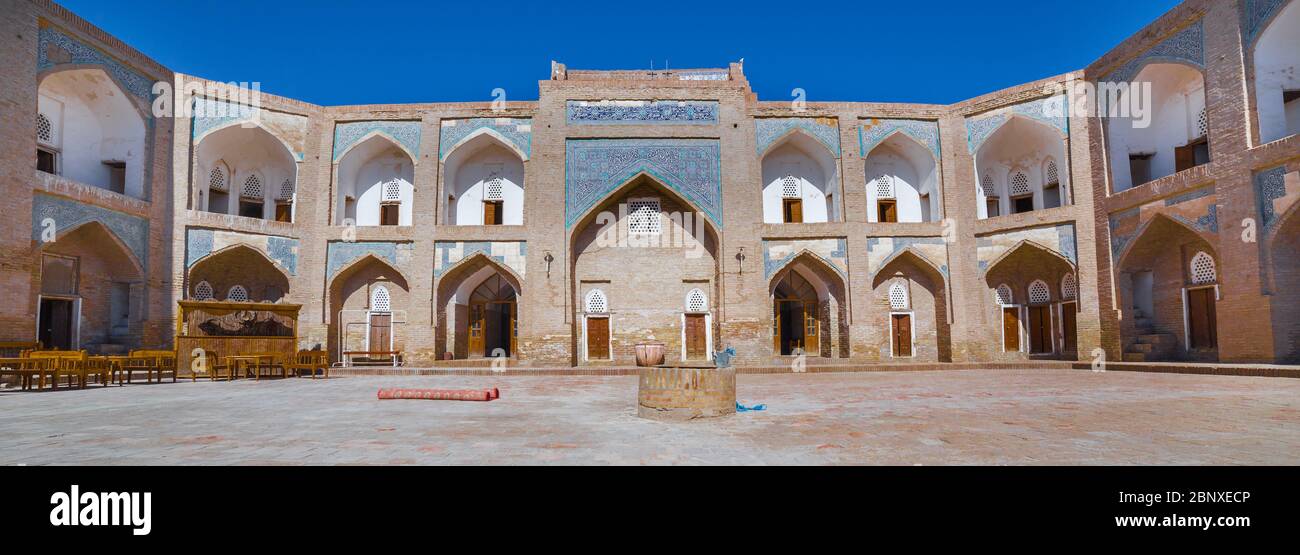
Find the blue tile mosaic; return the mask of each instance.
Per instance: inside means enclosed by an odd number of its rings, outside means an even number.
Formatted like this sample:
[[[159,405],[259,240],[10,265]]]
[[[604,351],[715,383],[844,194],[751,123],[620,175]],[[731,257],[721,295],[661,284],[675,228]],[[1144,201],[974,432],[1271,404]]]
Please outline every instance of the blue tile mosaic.
[[[585,212],[603,200],[616,189],[643,172],[675,191],[706,214],[718,229],[722,228],[721,162],[719,141],[714,139],[573,139],[566,141],[566,227],[572,227]]]
[[[147,219],[61,197],[39,193],[34,193],[32,204],[32,240],[40,243],[44,229],[43,221],[47,218],[53,219],[56,232],[56,239],[86,223],[97,222],[102,224],[119,239],[147,272],[148,264],[148,249],[149,223]]]
[[[970,153],[975,154],[988,139],[1014,116],[1023,117],[1046,124],[1056,129],[1063,138],[1069,139],[1069,117],[1067,96],[1059,95],[1014,105],[1007,109],[1002,109],[986,114],[965,118],[968,133],[967,142]]]
[[[1274,201],[1286,195],[1285,183],[1286,167],[1282,166],[1256,173],[1254,179],[1261,218],[1263,230],[1267,230],[1277,223],[1279,215],[1275,212]]]
[[[756,150],[760,155],[766,152],[772,145],[792,131],[799,130],[805,132],[827,147],[836,159],[841,156],[841,149],[838,125],[833,118],[756,118],[755,122],[756,128]]]
[[[398,251],[404,249],[410,251],[411,243],[383,242],[329,242],[327,249],[326,274],[327,278],[333,278],[336,273],[351,263],[367,255],[372,255],[387,262],[394,268],[399,268]]]
[[[1200,69],[1204,69],[1204,21],[1198,20],[1193,24],[1164,40],[1108,74],[1098,81],[1117,83],[1132,81],[1147,64],[1159,62],[1185,63]]]
[[[349,122],[336,124],[335,129],[333,155],[333,159],[336,163],[349,148],[372,133],[377,133],[386,137],[403,146],[413,158],[418,159],[422,137],[421,122],[417,121],[364,121],[362,122]]]
[[[718,120],[719,103],[715,101],[658,101],[635,104],[568,101],[566,105],[566,119],[569,124],[695,124],[699,125],[716,124]]]
[[[1260,35],[1288,2],[1288,0],[1243,0],[1242,23],[1242,29],[1246,44],[1253,44]]]
[[[457,147],[482,131],[494,134],[499,139],[517,148],[526,161],[531,155],[531,119],[523,118],[474,118],[458,120],[445,120],[440,130],[439,157],[444,160]]]
[[[859,136],[860,156],[865,157],[881,143],[896,133],[901,133],[915,140],[929,149],[935,157],[936,161],[941,159],[941,152],[938,123],[933,121],[887,119],[873,119],[865,122],[859,127]]]
[[[128,92],[148,102],[152,100],[152,86],[154,81],[133,69],[126,66],[97,49],[87,45],[67,35],[52,27],[44,27],[38,31],[37,65],[38,71],[45,71],[60,65],[96,65],[102,67],[121,86]],[[69,55],[66,59],[53,60],[48,56],[53,51],[61,50]]]

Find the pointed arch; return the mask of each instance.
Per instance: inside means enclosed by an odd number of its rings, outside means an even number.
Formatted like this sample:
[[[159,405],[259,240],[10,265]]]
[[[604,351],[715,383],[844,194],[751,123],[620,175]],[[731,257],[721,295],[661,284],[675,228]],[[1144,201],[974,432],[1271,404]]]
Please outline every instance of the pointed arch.
[[[453,154],[472,143],[478,144],[484,141],[490,141],[516,154],[521,162],[529,161],[529,155],[521,149],[514,143],[497,131],[487,127],[477,129],[458,141],[441,154],[441,160],[445,163],[452,158]],[[477,150],[479,148],[470,148],[470,152]]]
[[[1020,241],[1012,247],[1008,249],[988,264],[983,272],[984,277],[990,275],[997,266],[1010,258],[1022,249],[1039,252],[1058,260],[1068,266],[1071,272],[1077,272],[1077,265],[1059,252],[1030,240],[1026,239]]]
[[[847,281],[845,277],[835,266],[825,259],[807,249],[802,249],[800,252],[789,258],[778,268],[773,272],[769,282],[769,294],[773,293],[776,288],[789,272],[796,271],[806,279],[810,277],[809,273],[818,279],[808,279],[809,283],[814,285],[820,299],[824,301],[834,296],[846,295],[847,289]]]
[[[286,282],[291,281],[291,275],[287,269],[283,267],[280,263],[271,258],[264,252],[250,245],[243,243],[231,245],[210,253],[194,261],[188,268],[187,273],[193,273],[200,265],[204,265],[214,259],[237,252],[246,251],[253,253],[257,257],[263,260],[283,276]]]
[[[406,155],[414,166],[418,165],[419,161],[418,153],[412,152],[409,147],[385,130],[377,129],[367,133],[350,144],[333,159],[333,164],[338,164],[352,152],[357,147],[374,139],[386,141]]]
[[[120,253],[130,262],[132,270],[143,279],[146,273],[144,264],[119,236],[111,229],[99,221],[87,221],[67,229],[61,230],[56,232],[54,241],[41,244],[39,248],[42,252],[48,248],[57,245],[59,241],[84,228],[89,232],[101,235],[106,238],[119,249]]]
[[[256,130],[265,133],[281,145],[288,156],[295,163],[299,162],[296,152],[290,142],[274,130],[256,121],[247,119],[242,119],[222,123],[205,130],[194,137],[192,143],[196,149],[206,140],[221,132],[227,132],[233,128],[250,131]]]
[[[795,139],[796,135],[802,137],[820,146],[824,153],[832,159],[839,158],[833,149],[827,145],[820,139],[807,130],[800,127],[792,127],[770,142],[759,154],[760,160],[787,143]]]
[[[334,273],[330,279],[331,285],[335,283],[363,267],[370,264],[377,264],[390,271],[396,276],[402,280],[404,287],[411,282],[403,272],[390,262],[377,256],[373,253],[367,253],[362,256],[346,264]]]
[[[707,228],[715,237],[719,237],[721,233],[716,224],[701,207],[679,192],[675,187],[644,169],[632,176],[624,182],[607,193],[579,216],[569,228],[571,247],[585,228],[592,223],[605,207],[642,184],[650,185],[660,193],[689,208],[697,214],[706,224]]]
[[[485,266],[493,268],[504,277],[519,297],[523,295],[523,279],[515,271],[483,252],[475,252],[448,267],[437,279],[436,289],[442,293],[446,286],[453,283],[459,284]]]
[[[903,129],[899,128],[892,131],[873,146],[863,157],[863,159],[870,157],[870,155],[887,143],[893,140],[906,140],[928,153],[930,158],[937,167],[941,162],[932,150],[920,141],[908,133]]]
[[[897,262],[911,262],[931,274],[931,278],[937,278],[937,284],[946,285],[947,281],[947,277],[941,269],[911,246],[908,246],[893,253],[882,262],[873,277],[878,281],[874,285],[879,285],[878,280],[884,275],[889,267]]]
[[[1158,212],[1149,220],[1140,226],[1115,259],[1114,268],[1119,269],[1123,268],[1129,255],[1141,242],[1151,228],[1159,222],[1175,225],[1184,230],[1208,244],[1212,250],[1209,254],[1217,260],[1218,258],[1217,252],[1213,252],[1214,239],[1179,220],[1168,216],[1162,212]]]
[[[118,90],[122,98],[128,101],[139,117],[146,121],[152,119],[152,111],[148,101],[135,95],[125,92],[131,90],[128,85],[104,66],[99,64],[82,64],[70,63],[61,65],[39,72],[37,76],[37,90],[42,87],[47,79],[58,74],[79,71],[97,71],[109,80]]]

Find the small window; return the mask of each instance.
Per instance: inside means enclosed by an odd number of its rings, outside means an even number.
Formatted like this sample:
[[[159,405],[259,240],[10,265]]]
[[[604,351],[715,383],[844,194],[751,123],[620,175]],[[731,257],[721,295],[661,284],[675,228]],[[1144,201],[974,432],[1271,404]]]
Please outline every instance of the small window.
[[[227,214],[229,210],[229,194],[225,192],[216,190],[210,190],[207,207],[207,211],[220,214]]]
[[[1217,280],[1217,272],[1213,258],[1203,251],[1198,253],[1191,259],[1190,269],[1191,281],[1193,285],[1202,285],[1215,283]]]
[[[211,171],[209,177],[209,189],[215,191],[227,191],[228,189],[226,174],[223,168],[219,167],[214,167]]]
[[[783,199],[783,223],[802,223],[802,201],[799,199]]]
[[[400,215],[400,204],[387,203],[389,204],[381,204],[380,209],[380,226],[395,226],[399,225]]]
[[[37,138],[39,143],[50,145],[54,145],[54,130],[50,119],[43,114],[38,114],[37,119]]]
[[[57,174],[57,155],[54,151],[42,148],[37,148],[37,170],[51,174]]]
[[[584,304],[586,313],[591,314],[607,314],[609,310],[607,299],[602,290],[598,289],[593,289],[587,295]]]
[[[1046,283],[1040,280],[1035,280],[1030,286],[1028,291],[1031,304],[1045,304],[1050,302],[1050,294],[1049,289]]]
[[[383,187],[382,202],[400,202],[401,198],[401,185],[399,180],[395,179],[384,184]]]
[[[492,177],[485,182],[484,199],[487,201],[504,201],[503,192],[503,179],[499,177]]]
[[[248,302],[249,300],[248,290],[241,285],[235,285],[228,290],[226,300],[232,302]]]
[[[1074,300],[1077,295],[1077,285],[1076,280],[1073,274],[1066,274],[1062,280],[1061,288],[1062,298],[1066,300]]]
[[[204,301],[213,299],[213,289],[209,282],[205,281],[200,281],[195,287],[193,297],[196,300]]]
[[[1151,162],[1154,154],[1148,153],[1139,153],[1129,155],[1131,180],[1133,186],[1141,185],[1151,181]]]
[[[986,173],[981,182],[981,189],[984,195],[989,198],[997,198],[997,193],[994,184],[992,176]]]
[[[690,313],[703,313],[708,311],[708,304],[707,297],[701,289],[696,288],[691,290],[687,295],[686,304],[686,311]]]
[[[387,288],[381,285],[375,287],[372,294],[370,311],[375,312],[390,312],[391,306],[391,300]]]
[[[1012,176],[1010,194],[1012,196],[1028,195],[1032,193],[1029,186],[1029,180],[1028,175],[1023,172],[1017,172]]]
[[[782,180],[782,197],[788,199],[797,199],[801,198],[801,184],[799,179],[793,176],[785,176]]]
[[[878,222],[883,223],[897,223],[897,204],[895,200],[880,199],[882,200],[878,200]]]
[[[1208,136],[1208,117],[1206,108],[1202,108],[1198,115],[1196,125],[1196,137],[1200,138]]]
[[[1009,305],[1014,304],[1014,296],[1010,287],[1006,284],[1002,284],[995,290],[995,302],[1000,305]]]
[[[119,193],[125,193],[126,165],[124,162],[114,161],[104,161],[103,164],[108,171],[109,176],[108,185],[109,190]]]
[[[292,204],[288,202],[277,202],[275,216],[276,221],[280,222],[291,223],[292,221]]]
[[[881,175],[875,179],[877,197],[881,199],[891,199],[895,198],[895,189],[892,177],[888,175]]]
[[[633,199],[629,201],[628,218],[628,227],[629,233],[638,234],[661,234],[660,199]]]
[[[990,197],[986,199],[986,213],[989,218],[1000,216],[1000,201],[998,197]]]
[[[295,191],[294,182],[290,179],[286,178],[282,183],[280,187],[276,199],[282,201],[292,201]]]
[[[488,200],[483,202],[483,225],[502,225],[503,202],[498,200]]]
[[[1061,200],[1060,187],[1058,183],[1050,183],[1044,186],[1043,197],[1044,208],[1055,208],[1061,206]]]
[[[255,174],[249,176],[245,181],[241,193],[241,197],[249,199],[254,199],[259,200],[263,198],[262,182],[260,177]]]
[[[910,305],[906,286],[902,283],[894,283],[890,288],[888,294],[891,310],[907,310]]]

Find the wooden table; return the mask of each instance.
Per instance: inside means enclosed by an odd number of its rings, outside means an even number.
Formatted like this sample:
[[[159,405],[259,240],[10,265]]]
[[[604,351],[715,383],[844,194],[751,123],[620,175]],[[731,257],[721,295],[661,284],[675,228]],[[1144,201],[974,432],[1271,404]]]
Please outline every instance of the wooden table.
[[[236,373],[243,374],[252,369],[254,380],[260,380],[261,370],[262,366],[270,366],[274,361],[274,355],[268,354],[258,354],[254,355],[231,355],[225,357],[227,366],[230,371],[231,379],[235,379]]]

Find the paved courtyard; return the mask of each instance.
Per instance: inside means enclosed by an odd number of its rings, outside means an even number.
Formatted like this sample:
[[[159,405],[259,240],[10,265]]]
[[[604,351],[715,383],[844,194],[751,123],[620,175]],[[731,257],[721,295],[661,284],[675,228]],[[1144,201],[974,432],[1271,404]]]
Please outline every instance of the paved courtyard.
[[[738,395],[746,404],[765,403],[769,409],[713,420],[678,423],[647,421],[635,417],[636,379],[632,377],[364,377],[143,385],[40,393],[0,390],[0,464],[131,464],[162,465],[227,464],[923,464],[1295,464],[1300,461],[1300,380],[1059,370],[983,371],[739,376]],[[481,388],[499,386],[502,398],[494,402],[377,401],[379,387]]]

